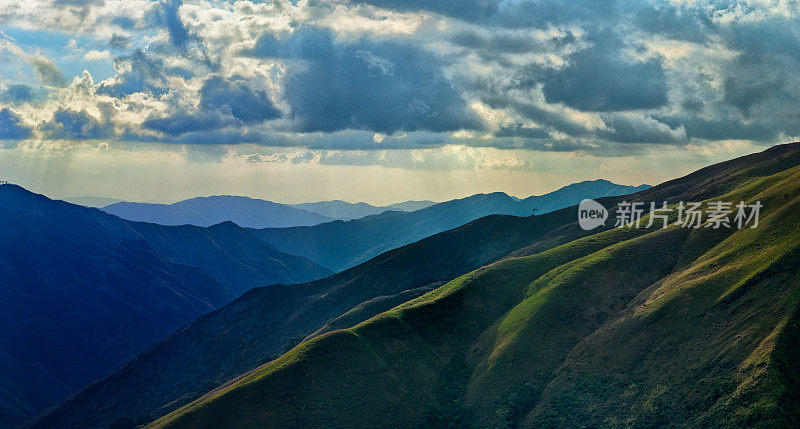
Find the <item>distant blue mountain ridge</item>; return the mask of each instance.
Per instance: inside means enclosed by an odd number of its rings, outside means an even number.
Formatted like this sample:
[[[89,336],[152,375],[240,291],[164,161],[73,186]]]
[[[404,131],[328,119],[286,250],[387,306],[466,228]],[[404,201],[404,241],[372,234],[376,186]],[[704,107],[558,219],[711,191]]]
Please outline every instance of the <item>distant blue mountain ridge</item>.
[[[362,202],[352,203],[340,200],[335,200],[294,204],[283,204],[270,201],[242,196],[222,195],[218,196],[197,197],[170,204],[129,202],[121,201],[103,206],[102,210],[128,220],[156,223],[163,225],[193,225],[206,227],[229,220],[244,228],[281,228],[317,225],[337,220],[347,221],[384,213],[388,211],[412,212],[439,205],[430,200],[408,201],[382,206],[377,206]],[[535,196],[522,199],[498,192],[489,195],[507,200],[507,207],[502,207],[498,213],[526,215],[538,204],[539,213],[543,213],[550,207],[560,208],[567,202],[573,202],[572,194],[577,192],[582,195],[597,196],[618,195],[646,189],[647,184],[638,187],[619,185],[603,180],[573,184],[542,196]],[[98,197],[74,197],[66,200],[78,204],[93,206],[103,200]],[[469,198],[481,199],[479,195],[452,201],[463,201]],[[484,212],[479,210],[483,215],[496,214],[492,210]]]
[[[518,199],[501,192],[475,195],[436,204],[411,212],[388,211],[354,220],[329,222],[316,225],[285,228],[249,229],[253,234],[280,250],[291,254],[304,256],[336,272],[355,266],[389,250],[408,244],[440,232],[455,228],[482,217],[495,214],[522,216],[545,213],[578,204],[584,199],[623,195],[649,189],[649,185],[632,186],[618,185],[606,180],[595,180],[572,184],[543,195]]]

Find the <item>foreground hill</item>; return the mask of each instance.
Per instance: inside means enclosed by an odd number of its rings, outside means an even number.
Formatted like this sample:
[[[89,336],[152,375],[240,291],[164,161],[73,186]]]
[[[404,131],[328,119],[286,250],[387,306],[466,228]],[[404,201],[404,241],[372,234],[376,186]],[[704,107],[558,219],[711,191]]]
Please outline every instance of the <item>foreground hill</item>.
[[[533,213],[542,214],[580,203],[581,199],[630,194],[650,187],[646,185],[637,187],[618,185],[602,180],[573,184],[541,196],[534,196],[521,200],[511,197],[504,193],[479,194],[464,198],[440,203],[412,212],[391,211],[346,222],[338,221],[307,227],[251,230],[254,234],[266,242],[287,253],[304,256],[335,271],[340,271],[366,261],[383,252],[459,226],[476,219],[493,214],[503,214],[519,216],[529,216]]]
[[[490,216],[386,253],[356,267],[322,280],[306,284],[255,289],[224,308],[201,318],[132,362],[116,374],[86,389],[37,422],[36,427],[101,427],[120,417],[128,416],[142,423],[148,416],[169,411],[202,393],[282,353],[286,344],[310,334],[318,335],[334,329],[351,327],[405,300],[421,295],[444,280],[449,280],[511,254],[539,253],[589,234],[576,225],[577,210],[573,207],[536,217]],[[630,196],[601,199],[608,208],[624,199],[646,201],[665,199],[701,200],[750,177],[763,176],[800,163],[800,145],[785,145],[768,151],[706,168],[691,175]]]
[[[239,226],[256,228],[313,225],[333,220],[332,218],[313,212],[286,205],[263,200],[239,196],[211,196],[209,197],[198,197],[170,204],[157,204],[126,202],[120,202],[103,207],[102,210],[128,220],[155,223],[163,225],[195,225],[205,227],[231,220]]]
[[[126,361],[197,317],[227,304],[250,288],[260,285],[305,281],[331,274],[326,270],[301,257],[283,254],[231,223],[210,227],[168,227],[126,221],[98,210],[52,200],[14,185],[0,185],[0,363],[0,427],[16,426],[83,387],[118,368]]]
[[[635,201],[659,200],[761,202],[763,206],[758,229],[691,229],[673,225],[665,229],[609,229],[556,246],[525,249],[529,256],[507,259],[462,276],[422,296],[350,328],[329,332],[305,341],[291,351],[155,422],[152,427],[293,427],[363,427],[464,426],[487,427],[662,426],[666,425],[796,427],[800,422],[800,264],[800,145],[794,144],[715,166],[634,196]]]

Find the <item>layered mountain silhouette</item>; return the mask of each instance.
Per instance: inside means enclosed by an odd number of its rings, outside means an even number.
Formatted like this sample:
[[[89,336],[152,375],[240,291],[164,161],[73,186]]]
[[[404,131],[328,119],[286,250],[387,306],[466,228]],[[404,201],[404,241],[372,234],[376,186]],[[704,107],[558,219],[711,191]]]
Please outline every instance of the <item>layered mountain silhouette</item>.
[[[519,216],[529,216],[534,213],[541,214],[579,203],[583,199],[627,194],[650,188],[646,185],[635,187],[615,184],[605,180],[598,180],[572,184],[550,193],[520,200],[501,192],[474,195],[466,198],[448,201],[411,212],[390,211],[350,221],[336,221],[308,227],[274,228],[251,230],[259,238],[285,252],[304,256],[334,271],[340,271],[362,263],[381,253],[416,241],[431,235],[454,228],[481,217],[493,214],[505,214]]]
[[[664,229],[606,228],[584,234],[576,227],[577,211],[575,207],[532,218],[491,216],[404,248],[440,241],[461,231],[465,236],[487,235],[524,236],[507,258],[461,276],[417,298],[354,325],[310,337],[279,358],[245,374],[153,423],[151,427],[291,427],[301,423],[305,427],[544,427],[653,426],[798,427],[800,421],[800,233],[800,145],[792,143],[708,168],[624,198],[629,201],[759,202],[763,205],[758,228],[684,228],[676,224]],[[457,261],[462,253],[441,251],[440,259]],[[608,198],[599,201],[611,209],[622,199]],[[504,252],[498,238],[488,247]],[[251,291],[250,299],[267,292],[268,288]],[[414,252],[420,262],[431,255]],[[487,232],[504,221],[504,229]]]
[[[587,232],[578,227],[576,206],[535,217],[492,215],[386,253],[352,269],[313,283],[254,289],[230,305],[201,318],[141,356],[114,375],[90,387],[36,422],[35,427],[100,427],[123,417],[143,424],[148,418],[167,412],[264,361],[269,361],[303,338],[311,338],[287,354],[168,417],[158,424],[180,424],[185,421],[199,425],[289,426],[304,419],[297,414],[313,409],[334,413],[327,405],[342,407],[328,424],[342,426],[376,425],[387,424],[368,420],[382,412],[357,407],[375,400],[390,408],[414,393],[415,385],[406,384],[397,392],[385,392],[385,384],[376,384],[378,395],[371,397],[372,381],[359,378],[370,374],[413,380],[417,375],[436,378],[435,387],[444,399],[422,398],[421,402],[431,401],[432,408],[404,409],[410,419],[386,421],[406,426],[474,418],[457,405],[464,402],[465,383],[472,371],[464,354],[499,317],[519,304],[519,288],[537,280],[536,272],[524,268],[490,277],[476,306],[491,308],[496,318],[473,317],[472,308],[450,307],[452,300],[439,304],[433,297],[450,295],[450,290],[477,272],[442,287],[442,283],[497,260],[521,261],[527,255],[549,258],[557,248],[572,245],[574,249],[560,260],[613,246],[618,237],[610,225],[599,231]],[[406,356],[408,365],[390,368],[371,362],[359,370],[361,356],[350,365],[348,351],[312,351],[316,344],[340,343],[339,337],[374,322],[357,325],[403,301],[426,294],[420,312],[432,311],[430,320],[421,315],[420,324],[430,323],[432,340],[452,336],[460,348],[426,351],[408,347],[406,334],[427,342],[425,330],[386,332],[385,341],[397,341],[396,353]],[[623,200],[650,201],[696,201],[724,194],[746,180],[755,180],[800,164],[800,145],[789,145],[707,168],[696,173],[632,195],[599,199],[608,208]],[[314,355],[331,385],[323,386],[319,396],[306,397],[308,385],[317,383],[303,372],[311,367],[296,367],[309,359]],[[226,400],[246,381],[253,394],[268,401],[262,404],[253,397]],[[438,352],[445,367],[427,369],[412,362],[417,359],[424,364]],[[642,259],[636,268],[659,275],[664,271]],[[281,406],[270,407],[286,399],[291,416],[276,418]],[[323,411],[313,411],[317,425],[327,426]],[[555,330],[538,340],[545,346],[551,335],[561,342]],[[558,308],[559,314],[571,314],[569,308]],[[595,294],[586,301],[603,303]],[[624,301],[631,292],[613,296]],[[283,374],[262,383],[271,373]],[[218,396],[224,408],[214,409]],[[502,267],[511,262],[501,262],[491,268]],[[607,319],[586,319],[596,324]],[[471,333],[462,340],[462,329]],[[339,391],[348,398],[338,401]],[[283,394],[270,390],[268,383]],[[522,406],[514,402],[509,409]],[[526,393],[513,391],[508,396]]]
[[[274,202],[240,196],[211,196],[209,197],[198,197],[169,204],[158,204],[127,202],[120,202],[103,207],[102,210],[128,220],[155,223],[163,225],[184,225],[209,226],[230,220],[240,226],[257,228],[314,225],[334,220],[332,218],[313,212]]]
[[[225,195],[221,196],[197,197],[170,204],[127,202],[108,198],[92,197],[69,197],[67,201],[87,206],[100,207],[107,212],[128,220],[155,223],[163,225],[186,225],[209,226],[228,221],[233,222],[240,226],[254,228],[309,226],[337,220],[349,220],[390,211],[414,211],[435,204],[431,201],[409,201],[383,206],[374,206],[363,202],[353,203],[337,200],[287,205],[250,197]]]
[[[46,198],[15,185],[1,185],[0,190],[0,326],[0,426],[15,426],[121,366],[126,361],[197,317],[221,307],[251,288],[276,283],[296,283],[326,276],[331,272],[304,258],[280,252],[232,223],[205,228],[189,226],[173,227],[126,221],[102,211]]]
[[[355,203],[351,203],[339,200],[326,201],[309,203],[294,204],[292,207],[317,213],[332,219],[343,220],[348,220],[357,219],[371,215],[379,214],[389,210],[409,212],[419,210],[435,204],[433,201],[409,201],[393,204],[386,206],[374,206],[363,202]]]
[[[125,415],[141,422],[167,412],[240,374],[280,355],[286,347],[316,332],[320,333],[359,322],[430,290],[459,275],[497,260],[516,250],[538,243],[551,243],[566,240],[562,234],[582,236],[582,230],[561,231],[568,220],[558,214],[532,217],[492,216],[385,253],[361,265],[321,280],[304,284],[271,286],[250,291],[229,306],[200,318],[165,341],[130,362],[118,372],[86,389],[37,422],[39,427],[102,427]]]

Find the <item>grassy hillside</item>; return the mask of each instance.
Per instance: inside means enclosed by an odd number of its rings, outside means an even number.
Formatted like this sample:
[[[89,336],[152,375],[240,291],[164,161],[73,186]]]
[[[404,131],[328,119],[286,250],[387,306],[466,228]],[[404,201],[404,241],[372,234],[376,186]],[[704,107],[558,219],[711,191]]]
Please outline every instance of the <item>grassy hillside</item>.
[[[598,240],[606,240],[593,246],[609,246],[612,242],[603,235],[582,231],[575,222],[577,211],[575,207],[533,217],[489,216],[386,253],[356,267],[325,279],[306,284],[267,287],[253,290],[223,309],[201,318],[144,354],[110,377],[84,390],[39,421],[37,427],[100,427],[122,416],[130,416],[138,421],[164,414],[196,398],[211,389],[279,355],[284,349],[316,331],[316,335],[336,329],[353,326],[396,304],[400,300],[414,296],[436,282],[452,279],[510,255],[533,255],[592,234],[582,245]],[[787,165],[800,165],[800,145],[782,145],[760,153],[722,163],[633,195],[600,199],[608,208],[623,200],[648,201],[666,199],[702,200],[735,188],[744,181],[785,170]],[[693,246],[694,252],[700,252],[701,247]]]
[[[462,276],[422,296],[351,328],[334,331],[305,341],[291,351],[153,423],[153,427],[290,427],[301,423],[308,427],[397,426],[474,426],[478,427],[718,425],[741,426],[796,426],[798,422],[798,316],[800,309],[800,169],[796,145],[776,148],[748,159],[718,165],[651,190],[650,197],[693,200],[761,201],[764,205],[759,229],[727,230],[670,228],[662,230],[610,229],[547,249],[531,246],[518,252],[527,256],[504,260]]]

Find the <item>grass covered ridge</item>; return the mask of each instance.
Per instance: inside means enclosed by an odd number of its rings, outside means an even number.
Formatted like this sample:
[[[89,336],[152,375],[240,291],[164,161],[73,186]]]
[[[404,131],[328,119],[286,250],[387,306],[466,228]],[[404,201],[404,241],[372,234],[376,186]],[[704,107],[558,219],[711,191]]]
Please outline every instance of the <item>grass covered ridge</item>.
[[[349,329],[331,332],[304,342],[277,359],[153,423],[154,427],[313,427],[416,426],[537,427],[542,426],[705,425],[790,426],[798,424],[798,348],[800,327],[800,166],[779,160],[740,177],[735,188],[719,186],[719,195],[705,195],[710,200],[763,202],[760,229],[726,230],[669,228],[662,230],[611,229],[533,255],[501,261],[458,278],[441,287]]]

